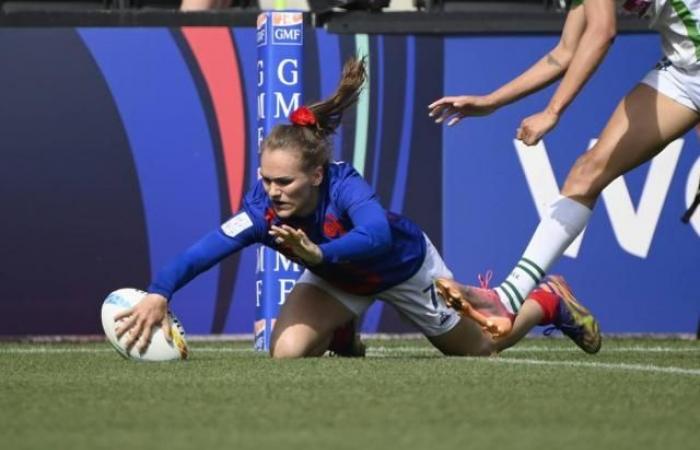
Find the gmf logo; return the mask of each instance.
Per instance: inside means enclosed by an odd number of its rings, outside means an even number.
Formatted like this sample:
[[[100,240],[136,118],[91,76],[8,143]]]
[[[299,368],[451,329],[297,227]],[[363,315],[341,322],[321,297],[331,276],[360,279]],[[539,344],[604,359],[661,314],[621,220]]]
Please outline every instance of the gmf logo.
[[[272,44],[281,45],[303,45],[303,17],[302,13],[276,12],[272,14]]]

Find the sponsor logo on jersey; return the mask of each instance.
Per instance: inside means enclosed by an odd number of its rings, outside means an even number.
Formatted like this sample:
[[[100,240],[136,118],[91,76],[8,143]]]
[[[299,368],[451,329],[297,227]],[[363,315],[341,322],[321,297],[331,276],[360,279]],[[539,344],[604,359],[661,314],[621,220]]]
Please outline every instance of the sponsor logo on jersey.
[[[449,313],[441,312],[439,321],[440,325],[444,325],[451,317],[452,315]]]
[[[229,237],[233,238],[245,230],[253,226],[253,223],[249,216],[246,212],[241,212],[236,215],[230,219],[221,226],[222,231]]]
[[[347,233],[347,232],[341,222],[332,214],[326,214],[323,226],[323,231],[326,237],[333,239],[342,236]]]

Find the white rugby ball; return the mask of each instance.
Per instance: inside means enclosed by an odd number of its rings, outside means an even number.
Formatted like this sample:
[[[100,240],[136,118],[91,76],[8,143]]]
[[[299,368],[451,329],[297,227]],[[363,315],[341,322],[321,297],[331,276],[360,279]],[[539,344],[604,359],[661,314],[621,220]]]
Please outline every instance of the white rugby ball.
[[[101,313],[102,323],[104,331],[108,340],[120,355],[128,359],[143,361],[159,361],[182,360],[187,359],[188,351],[184,330],[178,319],[170,311],[172,342],[167,341],[160,326],[154,327],[151,332],[151,339],[149,345],[144,353],[140,353],[134,344],[128,353],[125,344],[129,332],[123,334],[118,340],[115,329],[119,322],[113,320],[117,314],[133,307],[148,294],[141,290],[133,288],[122,288],[109,294],[103,303]]]

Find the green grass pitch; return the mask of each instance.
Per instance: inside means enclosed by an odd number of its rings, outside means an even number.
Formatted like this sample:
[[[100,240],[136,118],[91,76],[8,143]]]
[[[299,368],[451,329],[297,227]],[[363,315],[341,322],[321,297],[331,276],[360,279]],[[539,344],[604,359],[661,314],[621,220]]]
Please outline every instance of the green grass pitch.
[[[135,363],[124,360],[106,343],[76,344],[0,343],[0,449],[167,449],[334,449],[527,449],[554,448],[600,450],[607,449],[695,449],[700,441],[700,346],[697,341],[608,339],[599,355],[587,356],[564,339],[531,339],[496,358],[443,358],[423,340],[372,340],[366,359],[321,358],[278,362],[251,350],[251,342],[191,342],[191,359],[183,363]]]

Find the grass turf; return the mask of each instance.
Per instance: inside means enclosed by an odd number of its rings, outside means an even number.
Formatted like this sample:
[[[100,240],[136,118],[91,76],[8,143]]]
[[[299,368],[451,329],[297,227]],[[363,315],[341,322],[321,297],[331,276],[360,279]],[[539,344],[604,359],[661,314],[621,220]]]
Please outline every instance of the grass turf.
[[[122,360],[108,344],[0,344],[0,440],[2,449],[134,449],[156,446],[168,449],[381,449],[534,448],[564,446],[568,449],[695,449],[700,435],[700,345],[693,341],[663,340],[606,340],[601,354],[591,357],[579,351],[568,341],[559,339],[529,340],[498,358],[443,358],[423,340],[371,341],[368,358],[351,360],[334,358],[276,361],[250,350],[251,343],[191,343],[191,359],[183,363],[140,364]]]

